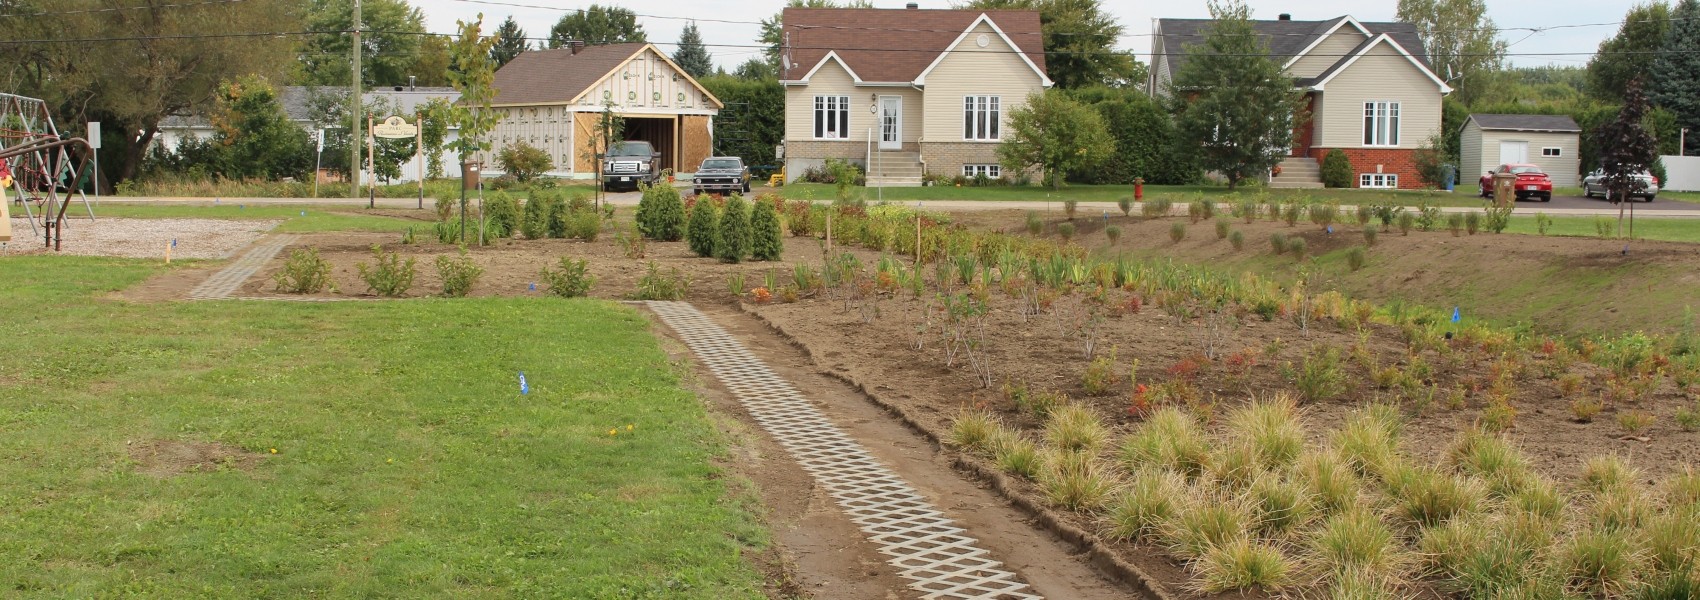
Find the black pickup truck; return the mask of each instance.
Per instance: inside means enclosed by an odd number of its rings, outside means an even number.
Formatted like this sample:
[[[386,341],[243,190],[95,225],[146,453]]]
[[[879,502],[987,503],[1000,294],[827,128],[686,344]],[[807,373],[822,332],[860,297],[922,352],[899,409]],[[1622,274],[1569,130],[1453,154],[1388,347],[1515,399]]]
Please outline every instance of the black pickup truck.
[[[720,193],[724,194],[739,193],[748,194],[751,189],[749,168],[737,157],[712,157],[705,160],[694,176],[694,190],[696,194],[711,193]]]
[[[612,144],[604,158],[602,177],[605,191],[626,188],[637,190],[640,183],[653,185],[660,179],[659,155],[648,141],[623,141]]]

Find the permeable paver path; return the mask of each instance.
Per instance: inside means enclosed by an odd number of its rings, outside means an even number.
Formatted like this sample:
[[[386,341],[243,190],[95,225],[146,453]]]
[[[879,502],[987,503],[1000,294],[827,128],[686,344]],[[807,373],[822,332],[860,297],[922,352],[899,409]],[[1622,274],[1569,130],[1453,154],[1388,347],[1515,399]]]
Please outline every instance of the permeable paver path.
[[[1027,584],[996,560],[971,537],[896,474],[814,408],[799,391],[776,374],[704,314],[685,302],[648,302],[648,306],[681,337],[696,356],[769,433],[816,479],[897,569],[924,598],[977,598],[1038,599]]]
[[[293,235],[279,235],[263,241],[249,250],[238,259],[192,289],[189,293],[190,300],[222,299],[227,298],[235,291],[250,277],[281,251],[285,247],[297,238]]]

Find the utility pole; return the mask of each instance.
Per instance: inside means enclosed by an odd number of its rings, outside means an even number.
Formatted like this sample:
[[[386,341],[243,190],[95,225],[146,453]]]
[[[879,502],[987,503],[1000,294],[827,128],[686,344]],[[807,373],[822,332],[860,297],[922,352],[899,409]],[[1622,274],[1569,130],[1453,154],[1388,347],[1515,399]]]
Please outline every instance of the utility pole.
[[[363,26],[361,12],[361,0],[354,0],[353,5],[351,58],[352,70],[350,105],[351,122],[349,144],[351,155],[350,171],[351,197],[358,200],[361,174],[361,156],[360,140],[352,135],[360,129],[363,107],[361,90],[362,76],[361,56],[362,52],[361,30]]]

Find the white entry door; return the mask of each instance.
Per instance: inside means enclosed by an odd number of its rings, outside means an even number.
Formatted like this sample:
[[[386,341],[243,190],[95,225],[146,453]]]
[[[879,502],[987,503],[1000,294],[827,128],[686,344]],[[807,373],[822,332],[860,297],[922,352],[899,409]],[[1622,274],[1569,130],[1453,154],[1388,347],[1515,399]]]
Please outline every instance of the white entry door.
[[[880,96],[880,150],[900,150],[903,144],[902,135],[902,110],[903,98],[899,96]]]
[[[1500,144],[1500,164],[1528,163],[1528,149],[1529,143],[1525,141],[1502,141]]]

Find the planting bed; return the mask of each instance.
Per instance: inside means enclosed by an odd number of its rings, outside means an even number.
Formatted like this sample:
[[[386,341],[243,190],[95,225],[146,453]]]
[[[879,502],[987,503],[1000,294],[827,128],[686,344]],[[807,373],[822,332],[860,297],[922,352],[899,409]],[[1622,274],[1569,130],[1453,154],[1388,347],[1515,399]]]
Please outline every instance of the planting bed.
[[[1175,469],[1138,448],[1154,414],[1165,423],[1191,422],[1210,450],[1172,491],[1197,503],[1244,507],[1253,482],[1303,488],[1310,469],[1324,459],[1351,466],[1362,484],[1349,505],[1363,504],[1390,532],[1397,559],[1371,570],[1362,586],[1401,597],[1452,594],[1484,598],[1487,590],[1430,551],[1452,527],[1501,532],[1522,522],[1525,496],[1550,493],[1558,508],[1541,511],[1519,561],[1501,561],[1526,577],[1495,584],[1586,593],[1591,585],[1613,594],[1655,585],[1651,573],[1693,572],[1700,559],[1689,546],[1675,566],[1657,563],[1654,526],[1696,514],[1666,482],[1685,481],[1683,466],[1700,460],[1700,435],[1683,427],[1696,419],[1695,361],[1681,342],[1637,337],[1566,341],[1447,319],[1446,312],[1379,308],[1326,291],[1338,262],[1314,267],[1309,290],[1162,264],[1106,261],[1020,236],[983,236],[938,228],[927,232],[939,260],[919,268],[870,250],[840,246],[860,264],[818,283],[792,281],[799,265],[818,279],[833,268],[819,239],[787,237],[784,262],[730,265],[691,256],[684,243],[650,243],[643,258],[630,258],[610,234],[595,242],[508,239],[470,252],[485,271],[472,296],[545,295],[538,272],[565,257],[588,260],[595,297],[627,297],[653,262],[662,272],[676,268],[692,282],[686,298],[698,304],[734,303],[727,281],[736,275],[774,294],[739,304],[806,350],[820,369],[859,386],[931,438],[954,441],[966,463],[997,477],[1003,490],[1062,526],[1087,533],[1102,548],[1180,597],[1243,587],[1256,596],[1273,590],[1218,580],[1205,557],[1232,544],[1185,551],[1166,533],[1171,521],[1154,518],[1146,529],[1117,529],[1114,507]],[[1508,254],[1515,240],[1557,251],[1591,241],[1484,235],[1456,237],[1444,233],[1383,234],[1372,260],[1428,265],[1449,285],[1487,285],[1502,274],[1483,267],[1471,278],[1442,263],[1475,251]],[[1362,516],[1324,508],[1318,499],[1302,519],[1266,531],[1267,516],[1249,517],[1258,533],[1234,538],[1240,550],[1270,549],[1290,562],[1280,589],[1321,593],[1350,579],[1324,567],[1311,546],[1334,517]],[[317,247],[340,290],[320,297],[362,296],[355,264],[372,262],[372,243],[418,259],[414,297],[441,290],[431,260],[454,251],[444,244],[401,245],[394,234],[303,235],[297,245]],[[1178,243],[1163,234],[1177,219],[1143,223],[1117,219],[1124,243],[1227,264],[1232,256],[1267,255],[1267,233],[1289,228],[1260,222],[1243,250],[1233,252],[1202,223]],[[1568,575],[1595,534],[1626,548],[1633,574],[1617,577]],[[1305,447],[1281,458],[1234,464],[1256,432],[1256,414]],[[1439,482],[1454,484],[1470,509],[1413,519],[1406,498],[1426,498]],[[1107,487],[1096,500],[1059,498],[1056,487],[1073,459]],[[1399,452],[1368,461],[1335,431],[1385,431]],[[1036,452],[1029,470],[1010,472],[1003,455],[1017,435]],[[269,276],[282,266],[282,255],[239,290],[238,295],[274,295]],[[1316,256],[1354,244],[1299,226]],[[1627,474],[1596,462],[1589,480],[1579,476],[1589,458],[1617,454],[1640,471]],[[958,217],[983,230],[1013,231],[1017,215]],[[1054,415],[1068,414],[1097,441],[1072,445]],[[1512,467],[1483,468],[1474,455],[1503,451],[1513,447]],[[1693,248],[1662,244],[1653,260],[1678,265]],[[1104,245],[1102,222],[1081,221],[1079,242]],[[849,218],[843,241],[880,245]],[[1096,381],[1088,382],[1087,338],[1095,340]],[[1285,255],[1240,266],[1281,271]],[[969,424],[985,418],[998,433],[974,435]],[[1400,287],[1385,297],[1434,297]],[[1459,556],[1488,551],[1459,541]],[[1600,515],[1625,506],[1633,520]],[[1690,528],[1674,535],[1700,543],[1700,533]],[[1377,285],[1398,287],[1401,280],[1385,273]],[[910,221],[884,232],[898,238]],[[1597,402],[1589,423],[1578,421]],[[1256,398],[1257,412],[1240,412]]]

